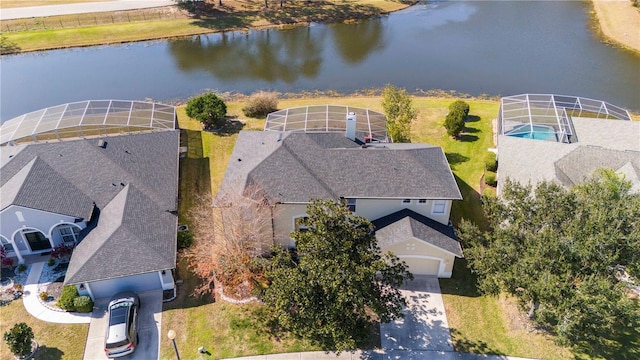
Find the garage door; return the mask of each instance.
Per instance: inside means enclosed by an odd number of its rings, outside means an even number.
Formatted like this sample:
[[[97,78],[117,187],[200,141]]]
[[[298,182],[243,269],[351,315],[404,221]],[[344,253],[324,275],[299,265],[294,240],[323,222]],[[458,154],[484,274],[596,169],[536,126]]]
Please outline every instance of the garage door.
[[[157,272],[143,274],[101,281],[92,282],[89,284],[95,299],[100,298],[110,297],[121,291],[131,291],[138,292],[155,289],[162,289],[159,276]]]
[[[437,276],[439,271],[440,261],[435,259],[408,257],[398,256],[401,260],[405,261],[409,268],[410,272],[416,275],[430,275]]]

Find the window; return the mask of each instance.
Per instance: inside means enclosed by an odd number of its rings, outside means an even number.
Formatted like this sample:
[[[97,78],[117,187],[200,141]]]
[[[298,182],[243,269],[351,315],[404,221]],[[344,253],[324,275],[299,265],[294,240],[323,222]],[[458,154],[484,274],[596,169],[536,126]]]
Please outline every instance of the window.
[[[23,232],[23,236],[27,241],[32,251],[35,251],[51,249],[51,244],[46,236],[41,232],[36,230],[36,231]]]
[[[356,199],[347,199],[347,208],[350,210],[348,211],[355,212],[356,210]]]
[[[77,242],[78,240],[79,234],[79,230],[77,227],[73,226],[62,226],[58,228],[60,236],[65,243]]]
[[[295,227],[295,231],[305,232],[309,230],[308,221],[308,217],[306,216],[301,216],[294,219]]]
[[[8,240],[3,237],[0,237],[0,241],[3,248],[4,248],[7,253],[9,252],[13,252],[14,250],[13,246]]]
[[[419,199],[418,202],[418,204],[425,205],[427,202],[427,200],[425,199]]]
[[[444,214],[446,209],[446,201],[444,200],[435,200],[433,203],[432,213],[435,214]]]
[[[403,199],[402,202],[402,204],[411,204],[411,199]]]

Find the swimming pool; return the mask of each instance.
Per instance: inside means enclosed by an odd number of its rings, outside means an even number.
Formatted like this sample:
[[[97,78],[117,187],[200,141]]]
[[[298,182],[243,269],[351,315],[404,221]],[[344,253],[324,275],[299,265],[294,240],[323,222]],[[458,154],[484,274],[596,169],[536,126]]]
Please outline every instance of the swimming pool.
[[[531,126],[528,124],[524,124],[514,127],[512,130],[505,134],[506,135],[522,138],[526,138],[540,140],[557,140],[557,138],[554,129],[551,127],[539,125],[535,125]]]

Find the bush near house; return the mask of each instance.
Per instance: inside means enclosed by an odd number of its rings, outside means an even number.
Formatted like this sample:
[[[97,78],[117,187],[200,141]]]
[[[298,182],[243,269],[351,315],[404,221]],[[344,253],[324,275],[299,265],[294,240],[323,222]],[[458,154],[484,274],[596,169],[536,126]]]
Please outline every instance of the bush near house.
[[[245,116],[252,117],[256,118],[265,117],[270,113],[276,111],[278,104],[277,93],[273,92],[266,92],[260,91],[250,96],[248,100],[246,105],[242,109],[242,111]]]
[[[22,322],[14,325],[11,329],[4,333],[4,339],[8,346],[10,351],[17,357],[24,357],[30,354],[32,345],[32,341],[34,337],[33,330],[26,323]]]
[[[193,243],[193,232],[189,230],[185,230],[187,231],[181,231],[177,233],[177,247],[180,251],[180,249],[184,249],[190,247]]]
[[[74,301],[79,295],[76,287],[72,285],[64,286],[61,296],[56,305],[61,308],[67,311],[76,311],[76,308],[74,304]]]
[[[486,173],[485,171],[484,180],[485,184],[493,187],[497,186],[496,173],[491,171],[487,171]]]
[[[77,312],[85,313],[92,312],[94,304],[94,303],[89,296],[79,296],[75,298],[74,297],[73,304]]]
[[[493,172],[496,172],[498,166],[496,153],[490,152],[485,156],[484,163],[485,161],[485,170]]]

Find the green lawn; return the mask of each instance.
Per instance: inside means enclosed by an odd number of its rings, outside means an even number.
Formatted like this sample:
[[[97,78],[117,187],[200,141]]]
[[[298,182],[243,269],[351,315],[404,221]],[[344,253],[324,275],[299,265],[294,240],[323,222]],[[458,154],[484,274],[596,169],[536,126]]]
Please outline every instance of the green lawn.
[[[440,281],[455,348],[459,351],[501,354],[535,358],[556,359],[573,358],[569,350],[556,346],[549,337],[520,328],[512,300],[479,295],[475,289],[474,280],[464,261],[457,261],[453,279]],[[177,340],[179,349],[194,349],[203,345],[216,351],[214,355],[219,357],[282,352],[316,350],[309,343],[291,339],[285,340],[272,338],[259,327],[260,307],[222,304],[190,298],[184,296],[197,282],[181,262],[179,270],[186,284],[181,287],[181,298],[164,306],[163,323],[172,325],[179,335]],[[465,217],[483,224],[482,213],[479,200],[480,182],[483,172],[483,157],[488,148],[492,148],[491,121],[497,113],[499,105],[497,101],[481,100],[469,100],[471,120],[460,140],[449,139],[442,124],[449,104],[456,99],[415,97],[414,106],[420,114],[412,129],[412,141],[429,143],[443,147],[465,199],[454,206],[451,218],[456,222]],[[181,167],[182,206],[189,204],[184,200],[192,197],[185,192],[212,190],[214,194],[219,187],[237,135],[201,132],[199,123],[186,117],[181,107],[177,112],[181,127],[188,129],[190,150]],[[374,96],[350,96],[346,97],[321,97],[288,99],[279,101],[279,109],[316,104],[342,104],[382,111],[381,98]],[[245,119],[241,112],[242,102],[228,102],[229,117]],[[251,119],[238,128],[261,130],[265,119]],[[171,358],[173,350],[168,340],[162,343],[161,358]]]
[[[0,306],[0,333],[4,334],[8,330],[15,324],[21,322],[27,323],[32,329],[35,336],[35,340],[39,343],[40,347],[38,351],[37,359],[48,360],[52,360],[69,359],[78,360],[83,358],[84,346],[88,331],[88,324],[58,324],[48,323],[37,319],[32,316],[25,310],[21,299],[4,306]],[[0,348],[0,359],[5,360],[13,360],[13,356],[8,350],[6,344],[2,338]]]

